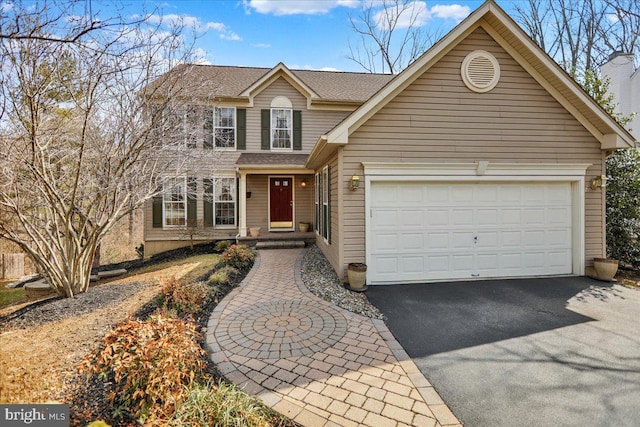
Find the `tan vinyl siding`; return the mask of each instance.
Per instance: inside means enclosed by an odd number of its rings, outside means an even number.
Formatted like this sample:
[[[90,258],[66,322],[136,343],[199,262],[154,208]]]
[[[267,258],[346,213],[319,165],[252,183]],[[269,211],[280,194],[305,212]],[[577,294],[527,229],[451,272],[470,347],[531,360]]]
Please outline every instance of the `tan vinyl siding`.
[[[285,96],[292,102],[293,110],[302,110],[302,151],[293,151],[300,153],[310,153],[319,137],[329,131],[350,113],[345,111],[307,110],[307,99],[284,79],[280,77],[255,97],[253,108],[247,109],[247,152],[264,152],[268,150],[261,150],[261,109],[270,109],[272,100],[277,96]]]
[[[314,175],[297,175],[294,177],[295,199],[295,209],[294,216],[296,231],[298,230],[298,222],[304,222],[309,223],[313,225],[314,219],[314,211],[315,207],[314,202]],[[306,187],[303,189],[300,184],[302,180],[306,180]]]
[[[340,263],[339,244],[340,239],[339,230],[339,212],[340,208],[338,187],[339,181],[338,156],[335,156],[329,160],[328,164],[331,169],[330,186],[331,190],[330,205],[331,213],[330,238],[331,244],[327,243],[322,236],[316,235],[316,244],[322,251],[327,259],[337,272],[342,276]],[[322,173],[324,165],[317,172]],[[315,210],[315,202],[314,207]]]
[[[353,174],[363,175],[362,162],[475,162],[483,159],[492,162],[551,163],[593,163],[587,172],[586,182],[603,173],[602,165],[603,155],[598,141],[545,90],[482,29],[477,29],[348,138],[350,143],[344,147],[342,182],[347,182]],[[344,192],[344,252],[342,269],[350,262],[364,262],[365,254],[364,193],[362,189],[355,192]],[[465,55],[478,48],[493,53],[501,66],[501,78],[496,87],[488,93],[475,93],[465,87],[460,75],[460,67]],[[604,251],[602,191],[588,188],[586,192],[586,258],[588,266],[594,256],[601,256]]]
[[[259,227],[266,232],[268,229],[268,175],[249,175],[247,178],[247,192],[251,192],[251,197],[247,201],[247,218],[246,222],[248,228]]]

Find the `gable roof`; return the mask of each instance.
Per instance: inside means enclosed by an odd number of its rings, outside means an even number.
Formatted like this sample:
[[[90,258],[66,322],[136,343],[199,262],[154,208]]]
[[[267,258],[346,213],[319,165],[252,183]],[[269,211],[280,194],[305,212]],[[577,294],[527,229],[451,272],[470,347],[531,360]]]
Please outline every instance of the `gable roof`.
[[[352,103],[359,105],[368,99],[381,88],[393,79],[394,75],[348,72],[299,70],[293,70],[286,67],[282,62],[272,68],[208,65],[183,64],[177,66],[153,83],[158,86],[164,81],[169,79],[172,74],[178,76],[179,82],[183,90],[191,96],[203,99],[209,99],[234,100],[247,102],[275,79],[283,77],[309,99],[325,102],[337,102]]]
[[[337,146],[348,144],[349,136],[371,117],[429,69],[477,28],[482,28],[508,53],[600,142],[602,149],[609,149],[633,147],[635,143],[632,135],[614,119],[569,76],[557,63],[535,44],[529,36],[492,0],[488,0],[420,57],[329,132],[320,138],[309,157],[307,165],[314,165],[318,159],[323,158]]]

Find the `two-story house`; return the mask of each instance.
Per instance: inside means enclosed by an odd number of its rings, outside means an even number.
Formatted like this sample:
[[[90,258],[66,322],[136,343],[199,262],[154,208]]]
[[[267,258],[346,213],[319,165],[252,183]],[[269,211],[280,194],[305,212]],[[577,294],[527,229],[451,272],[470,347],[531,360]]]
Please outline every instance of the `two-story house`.
[[[178,110],[177,120],[183,121],[186,142],[183,153],[188,159],[184,174],[165,183],[163,193],[147,205],[145,211],[145,254],[149,256],[162,251],[188,245],[191,240],[206,241],[247,236],[249,228],[260,228],[261,233],[295,231],[299,222],[308,223],[325,238],[329,240],[328,183],[328,168],[318,174],[304,165],[319,137],[334,127],[394,77],[378,74],[291,70],[279,63],[273,69],[223,66],[183,65],[171,71],[183,74],[193,81],[214,83],[208,86],[198,85],[203,94],[190,92],[189,101]]]
[[[367,284],[573,274],[582,276],[595,257],[605,256],[605,159],[614,149],[634,147],[634,138],[608,114],[493,1],[487,1],[397,76],[291,70],[281,63],[271,69],[207,66],[194,67],[194,80],[212,83],[201,98],[210,100],[194,106],[185,118],[202,136],[186,150],[197,153],[183,175],[146,207],[145,240],[147,254],[188,244],[184,225],[202,220],[206,240],[246,236],[248,227],[259,227],[265,232],[289,232],[300,222],[312,222],[316,243],[342,278],[349,262],[367,263]]]

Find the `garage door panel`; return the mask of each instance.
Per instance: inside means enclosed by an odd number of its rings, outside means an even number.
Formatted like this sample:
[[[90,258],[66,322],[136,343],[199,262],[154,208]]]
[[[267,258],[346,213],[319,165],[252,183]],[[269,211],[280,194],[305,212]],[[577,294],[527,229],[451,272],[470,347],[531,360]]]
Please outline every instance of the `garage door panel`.
[[[522,220],[521,225],[525,226],[544,225],[546,220],[545,209],[543,208],[534,208],[528,207],[530,208],[524,208],[522,212]]]
[[[464,249],[469,250],[474,247],[474,233],[470,231],[466,232],[453,232],[451,238],[452,236],[452,242],[451,249]]]
[[[450,217],[448,210],[439,209],[437,210],[431,209],[427,209],[425,212],[426,225],[430,227],[448,226]]]
[[[451,212],[452,225],[460,227],[465,227],[463,226],[471,227],[474,225],[473,218],[474,217],[473,213],[474,213],[472,209],[452,209]]]
[[[572,272],[572,230],[571,183],[559,183],[494,184],[488,183],[418,183],[373,182],[371,186],[371,214],[368,233],[368,258],[371,264],[369,280],[375,283],[394,283],[436,280],[558,274],[567,274]]]
[[[439,250],[448,250],[450,241],[449,233],[445,232],[438,233],[432,232],[428,232],[426,235],[426,248],[428,251]]]
[[[500,224],[499,213],[498,209],[478,209],[476,213],[476,219],[477,225],[481,227],[484,226],[496,227]]]
[[[377,229],[391,228],[393,229],[397,228],[398,222],[398,214],[397,210],[381,209],[377,210],[375,216],[373,217],[374,221],[374,227]]]
[[[408,210],[400,210],[399,215],[400,219],[399,224],[404,227],[423,227],[423,220],[424,214],[422,209]]]
[[[405,256],[402,260],[402,271],[409,274],[413,273],[420,274],[424,271],[425,267],[424,256]]]

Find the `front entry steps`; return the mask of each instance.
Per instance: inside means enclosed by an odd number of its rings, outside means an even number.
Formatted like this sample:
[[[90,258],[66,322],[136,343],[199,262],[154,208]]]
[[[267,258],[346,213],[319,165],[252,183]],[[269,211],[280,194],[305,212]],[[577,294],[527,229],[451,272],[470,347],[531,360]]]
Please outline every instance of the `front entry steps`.
[[[254,247],[259,250],[262,249],[282,249],[301,248],[305,248],[305,242],[302,240],[273,240],[269,241],[258,241]]]

